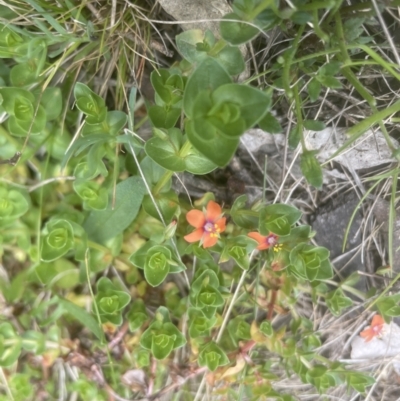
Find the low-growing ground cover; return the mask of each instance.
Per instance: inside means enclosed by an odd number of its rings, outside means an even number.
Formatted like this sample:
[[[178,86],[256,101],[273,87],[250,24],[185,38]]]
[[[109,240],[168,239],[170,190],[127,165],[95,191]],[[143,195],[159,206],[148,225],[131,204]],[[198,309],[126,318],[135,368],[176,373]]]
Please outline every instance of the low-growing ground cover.
[[[40,1],[0,1],[0,237],[1,241],[0,300],[0,400],[128,400],[151,399],[292,400],[301,399],[396,400],[396,381],[399,373],[396,317],[400,316],[398,285],[400,267],[397,261],[400,233],[396,217],[399,149],[397,124],[399,110],[398,3],[348,2],[234,0],[208,28],[200,16],[190,20],[162,4],[113,0],[108,2]],[[198,3],[185,2],[186,15],[196,15]]]

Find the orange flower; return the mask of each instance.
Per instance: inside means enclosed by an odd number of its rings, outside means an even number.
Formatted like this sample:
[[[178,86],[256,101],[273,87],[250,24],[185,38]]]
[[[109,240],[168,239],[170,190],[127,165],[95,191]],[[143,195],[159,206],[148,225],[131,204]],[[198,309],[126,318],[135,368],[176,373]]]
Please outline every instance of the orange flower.
[[[278,240],[278,236],[272,233],[267,236],[263,236],[257,232],[251,232],[247,235],[251,238],[257,241],[259,244],[257,247],[258,250],[264,250],[268,249],[277,245]]]
[[[217,243],[220,233],[224,231],[226,227],[226,218],[221,218],[222,212],[221,208],[215,201],[209,201],[206,210],[201,211],[197,210],[192,210],[187,213],[186,218],[189,224],[197,229],[183,238],[189,243],[200,241],[200,243],[205,248],[212,247]]]
[[[373,338],[381,335],[383,331],[385,321],[384,320],[380,315],[375,315],[372,320],[371,325],[365,330],[360,333],[360,336],[364,338],[366,342],[370,342]]]

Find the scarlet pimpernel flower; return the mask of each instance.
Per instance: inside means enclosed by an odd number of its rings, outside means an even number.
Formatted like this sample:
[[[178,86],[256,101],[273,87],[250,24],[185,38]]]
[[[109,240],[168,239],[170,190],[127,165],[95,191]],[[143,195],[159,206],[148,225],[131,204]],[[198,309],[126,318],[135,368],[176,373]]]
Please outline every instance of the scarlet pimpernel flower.
[[[186,218],[189,224],[197,229],[183,238],[189,243],[200,241],[200,244],[205,248],[212,247],[217,243],[220,233],[224,231],[226,227],[226,218],[222,217],[222,209],[215,201],[209,201],[205,210],[202,211],[198,210],[192,210],[187,213]]]
[[[384,326],[385,322],[383,318],[379,315],[375,315],[372,320],[371,325],[366,329],[360,333],[360,336],[365,339],[366,343],[372,340],[373,338],[381,336],[383,333]]]
[[[257,247],[258,250],[264,250],[277,246],[278,240],[278,236],[272,233],[266,236],[263,236],[257,232],[251,232],[247,235],[251,238],[257,241],[259,245]]]

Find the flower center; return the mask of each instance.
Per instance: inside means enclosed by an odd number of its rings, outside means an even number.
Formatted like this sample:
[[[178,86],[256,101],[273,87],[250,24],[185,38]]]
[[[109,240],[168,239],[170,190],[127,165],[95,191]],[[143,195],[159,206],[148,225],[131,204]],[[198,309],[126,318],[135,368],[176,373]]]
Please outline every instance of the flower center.
[[[271,234],[267,236],[265,240],[267,244],[271,247],[271,246],[275,246],[277,243],[278,238],[275,234]]]
[[[204,231],[210,235],[212,237],[218,237],[221,230],[220,229],[217,224],[214,223],[209,221],[208,223],[207,221],[203,227]]]

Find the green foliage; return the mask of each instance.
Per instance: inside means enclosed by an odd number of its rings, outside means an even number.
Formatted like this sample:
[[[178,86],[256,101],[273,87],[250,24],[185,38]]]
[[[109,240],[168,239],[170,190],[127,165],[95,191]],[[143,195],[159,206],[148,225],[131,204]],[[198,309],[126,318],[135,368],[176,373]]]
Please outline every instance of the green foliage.
[[[301,212],[295,208],[291,206],[283,204],[275,204],[273,205],[269,205],[263,208],[260,213],[259,228],[260,234],[264,235],[268,235],[269,233],[273,233],[279,236],[285,236],[289,235],[291,231],[291,227],[299,220],[301,216]]]
[[[172,351],[185,345],[186,340],[183,334],[177,329],[175,325],[171,323],[168,311],[165,307],[160,307],[156,313],[155,320],[143,334],[141,338],[140,343],[144,348],[150,350],[153,356],[157,359],[161,360],[167,358]]]
[[[387,318],[400,316],[400,308],[399,304],[400,298],[400,294],[394,294],[396,295],[386,296],[379,299],[378,299],[377,303],[377,307],[382,316]]]
[[[154,287],[160,285],[165,279],[169,273],[179,273],[185,269],[184,265],[176,257],[171,247],[166,245],[161,246],[152,241],[147,241],[147,243],[137,251],[130,256],[130,261],[139,268],[144,270],[144,274],[148,283]]]
[[[347,281],[332,289],[333,270],[327,249],[310,243],[313,233],[310,226],[300,223],[302,212],[288,202],[270,204],[268,195],[250,205],[245,194],[221,207],[209,202],[215,195],[206,193],[191,210],[188,200],[176,191],[174,173],[207,174],[230,163],[246,130],[257,126],[273,134],[286,131],[287,125],[277,111],[281,97],[286,97],[295,121],[288,136],[288,146],[302,148],[300,167],[308,183],[319,189],[323,187],[323,174],[315,152],[307,149],[303,131],[326,129],[323,121],[310,120],[309,104],[349,84],[372,106],[375,99],[363,87],[352,70],[367,55],[371,66],[379,65],[391,79],[400,79],[393,66],[366,45],[368,38],[362,36],[367,16],[343,17],[343,7],[335,2],[294,1],[288,8],[274,0],[234,0],[231,12],[220,21],[221,37],[209,31],[191,30],[176,35],[176,46],[183,60],[150,73],[155,101],[145,99],[145,118],[138,87],[126,94],[133,73],[140,83],[143,64],[131,65],[130,54],[140,53],[127,45],[129,25],[141,28],[142,13],[139,18],[123,9],[116,20],[103,9],[92,23],[91,10],[70,0],[53,5],[31,0],[12,7],[0,4],[0,13],[8,25],[0,24],[0,168],[3,180],[0,189],[0,236],[2,264],[0,287],[6,304],[4,321],[0,323],[0,367],[6,367],[0,399],[28,400],[36,396],[34,388],[42,374],[36,365],[39,360],[45,373],[57,361],[66,359],[79,378],[66,386],[40,385],[55,399],[65,395],[54,388],[75,392],[74,398],[97,400],[163,395],[161,388],[172,368],[181,369],[181,355],[194,377],[206,369],[215,372],[214,379],[238,384],[220,387],[221,397],[239,399],[294,399],[273,389],[274,381],[293,374],[322,394],[342,384],[362,394],[374,381],[369,375],[349,370],[347,366],[319,355],[326,338],[315,329],[315,322],[298,312],[298,299],[308,299],[314,311],[326,307],[337,317],[352,305],[347,290],[363,298]],[[249,77],[237,76],[247,69],[240,46],[260,35],[260,44],[272,28],[285,34],[274,65]],[[398,102],[373,113],[348,131],[354,136],[337,152],[342,151],[369,128],[399,111]],[[400,315],[398,294],[374,297],[374,305],[386,320]],[[141,138],[140,125],[150,123],[151,138]],[[145,50],[152,33],[147,32],[137,42]],[[219,172],[205,178],[218,182]]]
[[[59,89],[55,88],[47,88],[43,93],[37,92],[31,92],[25,89],[16,87],[5,87],[0,89],[1,106],[8,115],[8,127],[10,134],[19,137],[24,137],[28,135],[38,135],[46,128],[46,123],[57,118],[61,111],[62,105],[62,98]],[[50,108],[49,101],[50,96],[52,99],[52,104]]]
[[[201,350],[199,356],[199,366],[207,366],[208,370],[215,371],[219,366],[223,366],[229,363],[229,359],[223,350],[214,342],[210,342],[204,346]]]
[[[199,63],[208,57],[214,57],[227,71],[231,75],[236,75],[240,73],[244,70],[245,66],[242,54],[237,47],[226,45],[216,40],[213,33],[208,30],[204,33],[200,30],[189,30],[176,36],[176,43],[179,51],[183,58],[192,64]]]
[[[8,225],[13,222],[18,218],[25,214],[29,208],[29,198],[20,191],[13,189],[8,189],[5,187],[0,187],[0,226],[3,227]]]
[[[65,255],[74,248],[74,231],[72,225],[69,221],[61,219],[48,222],[45,226],[41,243],[41,259],[46,262],[51,262]]]
[[[293,274],[299,277],[310,281],[326,279],[329,279],[333,277],[333,270],[329,260],[329,251],[323,247],[317,247],[302,243],[292,249],[289,256],[290,262],[289,271]]]
[[[73,185],[74,185],[74,189],[78,195],[83,201],[83,208],[86,210],[103,210],[107,208],[108,202],[108,192],[107,188],[103,187],[98,183],[81,180],[76,180]]]
[[[122,313],[124,309],[129,303],[131,298],[129,294],[124,291],[122,291],[116,286],[106,277],[102,277],[96,284],[97,291],[95,301],[96,305],[96,309],[94,312],[98,312],[102,322],[110,322],[116,325],[122,324]]]
[[[189,324],[189,335],[191,338],[195,338],[203,336],[209,336],[211,330],[215,325],[218,319],[214,316],[210,318],[206,317],[204,313],[200,309],[194,308],[188,308]]]
[[[107,110],[104,99],[99,96],[92,91],[85,85],[81,83],[76,83],[74,90],[74,94],[76,101],[76,105],[80,111],[82,111],[86,116],[86,124],[93,125],[101,123],[106,119]]]
[[[132,305],[127,316],[127,317],[129,324],[129,328],[132,332],[139,329],[148,318],[144,302],[140,299],[137,299]]]
[[[352,302],[350,298],[345,296],[342,290],[340,288],[327,294],[326,298],[325,298],[327,305],[332,313],[336,316],[339,316],[342,312],[345,309],[351,306],[352,306]]]
[[[83,400],[104,401],[106,400],[106,395],[100,390],[96,384],[88,381],[84,379],[79,379],[73,382],[70,387],[72,391],[75,391]]]
[[[69,301],[65,299],[61,299],[55,298],[55,299],[59,305],[59,315],[66,313],[70,314],[73,318],[77,320],[94,334],[99,340],[103,340],[103,333],[99,326],[97,320],[91,315],[83,309]]]
[[[99,242],[103,242],[116,236],[127,228],[135,218],[139,210],[145,191],[143,181],[138,177],[130,177],[118,184],[116,190],[116,197],[115,206],[113,207],[109,204],[108,210],[96,211],[91,212],[84,224],[85,231],[90,239]]]
[[[315,151],[306,151],[301,155],[300,164],[301,170],[308,183],[319,189],[322,187],[323,181],[323,175],[321,167],[318,161],[315,156]]]
[[[0,367],[8,367],[14,364],[17,360],[20,354],[22,346],[22,341],[20,337],[16,333],[14,329],[11,324],[7,322],[0,323]]]

